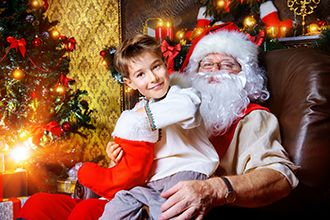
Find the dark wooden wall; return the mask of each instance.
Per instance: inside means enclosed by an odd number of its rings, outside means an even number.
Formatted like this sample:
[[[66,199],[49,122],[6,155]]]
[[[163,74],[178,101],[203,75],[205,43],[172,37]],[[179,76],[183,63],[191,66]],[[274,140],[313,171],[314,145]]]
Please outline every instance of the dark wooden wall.
[[[199,7],[201,6],[198,0],[121,0],[122,14],[122,29],[123,39],[125,39],[143,31],[143,25],[147,18],[161,17],[174,19],[174,24],[176,28],[185,27],[189,29],[194,27]],[[330,0],[321,0],[321,1],[313,15],[307,17],[307,25],[309,21],[313,21],[317,18],[330,21]],[[278,9],[280,18],[284,19],[288,18],[293,19],[293,14],[287,6],[287,0],[274,0],[274,3]]]

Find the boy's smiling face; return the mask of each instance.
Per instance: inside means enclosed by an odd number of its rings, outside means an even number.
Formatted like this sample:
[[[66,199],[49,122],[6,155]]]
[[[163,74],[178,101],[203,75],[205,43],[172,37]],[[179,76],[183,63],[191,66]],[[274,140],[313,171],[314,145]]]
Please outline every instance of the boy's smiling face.
[[[161,98],[166,95],[169,88],[170,82],[168,72],[166,67],[163,61],[160,57],[153,53],[146,51],[139,56],[135,59],[130,62],[128,67],[129,71],[129,78],[124,78],[125,84],[132,88],[137,90],[148,99],[152,98],[157,99]]]

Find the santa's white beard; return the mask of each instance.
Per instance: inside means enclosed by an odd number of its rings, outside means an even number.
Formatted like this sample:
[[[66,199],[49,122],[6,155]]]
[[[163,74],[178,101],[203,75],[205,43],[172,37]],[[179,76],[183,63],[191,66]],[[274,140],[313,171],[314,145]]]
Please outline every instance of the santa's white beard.
[[[247,92],[243,89],[246,81],[242,80],[242,73],[240,76],[220,71],[219,72],[207,73],[191,73],[189,74],[192,80],[192,86],[196,89],[201,92],[202,98],[202,102],[200,107],[200,111],[209,136],[216,136],[225,133],[236,119],[242,115],[245,109],[250,102]]]

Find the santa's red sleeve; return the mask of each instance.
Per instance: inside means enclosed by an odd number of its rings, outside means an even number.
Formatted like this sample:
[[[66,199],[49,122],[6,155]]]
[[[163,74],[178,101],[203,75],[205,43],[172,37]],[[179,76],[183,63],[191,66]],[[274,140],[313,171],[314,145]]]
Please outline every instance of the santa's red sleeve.
[[[78,179],[81,184],[89,188],[99,195],[108,199],[112,199],[117,191],[125,189],[129,189],[135,186],[144,184],[148,178],[152,165],[154,157],[154,147],[155,143],[158,139],[158,131],[153,131],[149,128],[148,119],[143,114],[132,111],[124,111],[121,115],[112,134],[114,137],[114,141],[122,147],[124,154],[121,160],[114,167],[108,168],[101,167],[97,164],[89,162],[85,162],[78,171]]]

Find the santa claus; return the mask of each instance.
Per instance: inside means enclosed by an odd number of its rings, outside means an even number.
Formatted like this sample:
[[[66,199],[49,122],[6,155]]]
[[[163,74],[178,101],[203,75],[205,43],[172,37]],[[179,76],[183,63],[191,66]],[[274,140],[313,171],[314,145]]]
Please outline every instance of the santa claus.
[[[264,70],[258,65],[258,56],[259,48],[245,34],[241,33],[233,23],[226,23],[217,25],[205,30],[202,35],[194,39],[182,68],[184,74],[171,76],[180,84],[190,82],[194,88],[200,91],[202,98],[200,110],[209,134],[209,138],[216,149],[221,159],[217,172],[217,176],[203,181],[195,182],[191,181],[181,182],[161,195],[168,200],[161,206],[162,212],[161,219],[170,219],[174,216],[178,217],[202,219],[211,207],[228,204],[237,207],[260,207],[274,202],[286,196],[299,183],[294,173],[297,168],[289,159],[281,143],[278,120],[269,110],[259,104],[269,98],[269,93],[266,87],[266,79]],[[216,208],[213,213],[219,211],[215,216],[231,216],[233,210],[229,210]]]

